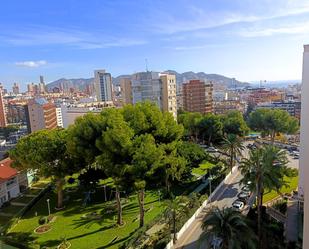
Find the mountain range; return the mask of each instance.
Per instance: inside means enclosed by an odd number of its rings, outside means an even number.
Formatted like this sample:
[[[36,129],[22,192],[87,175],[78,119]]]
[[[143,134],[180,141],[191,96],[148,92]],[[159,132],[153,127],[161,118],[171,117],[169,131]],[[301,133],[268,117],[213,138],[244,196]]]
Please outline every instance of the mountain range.
[[[216,74],[208,74],[201,72],[196,73],[191,71],[182,73],[178,73],[177,71],[171,70],[166,70],[165,73],[170,73],[176,75],[176,81],[178,85],[193,79],[198,79],[206,81],[212,81],[214,85],[214,89],[223,89],[235,87],[245,87],[251,85],[246,82],[241,82],[235,79],[227,77],[222,75]],[[62,78],[47,84],[47,89],[51,89],[55,87],[62,87],[69,88],[73,87],[81,90],[85,89],[87,85],[93,84],[95,78],[86,78],[70,79]],[[120,78],[126,78],[131,77],[131,75],[121,75],[113,78],[113,84],[116,86],[120,84]]]

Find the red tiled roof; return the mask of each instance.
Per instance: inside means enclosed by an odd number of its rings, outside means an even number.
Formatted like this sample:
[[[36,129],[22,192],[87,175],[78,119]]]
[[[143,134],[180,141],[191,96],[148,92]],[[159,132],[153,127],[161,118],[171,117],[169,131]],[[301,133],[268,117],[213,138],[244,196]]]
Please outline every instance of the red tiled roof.
[[[17,175],[18,173],[19,172],[15,169],[11,167],[11,163],[14,161],[9,158],[7,158],[0,161],[0,181],[6,180]]]

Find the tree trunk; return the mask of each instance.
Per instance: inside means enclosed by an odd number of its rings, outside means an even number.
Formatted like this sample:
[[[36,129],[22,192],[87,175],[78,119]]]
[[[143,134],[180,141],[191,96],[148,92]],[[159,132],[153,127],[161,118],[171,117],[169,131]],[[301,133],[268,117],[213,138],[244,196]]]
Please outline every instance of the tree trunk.
[[[63,180],[64,179],[60,178],[56,180],[57,197],[57,208],[62,208],[63,206]]]
[[[208,145],[209,147],[211,142],[212,136],[212,135],[210,133],[208,140]]]
[[[274,144],[276,132],[274,131],[272,131],[271,134],[271,144],[273,145]]]
[[[169,178],[168,174],[166,174],[165,181],[166,189],[168,194],[170,194],[170,187]]]
[[[117,223],[118,225],[122,225],[123,224],[122,215],[122,208],[120,196],[120,193],[118,189],[116,189],[116,197],[117,209],[118,213],[117,218]]]
[[[176,212],[177,211],[173,210],[173,243],[175,244],[177,240],[176,233]]]
[[[138,194],[138,198],[140,213],[140,225],[138,226],[143,227],[144,225],[144,211],[145,213],[144,206],[144,198],[145,194],[144,189],[143,189],[139,191]]]
[[[257,190],[257,199],[258,197],[257,203],[258,201],[257,206],[258,222],[258,248],[261,248],[261,219],[262,218],[261,215],[261,207],[262,209],[261,202],[261,191],[262,193],[261,185],[262,184],[258,183]]]

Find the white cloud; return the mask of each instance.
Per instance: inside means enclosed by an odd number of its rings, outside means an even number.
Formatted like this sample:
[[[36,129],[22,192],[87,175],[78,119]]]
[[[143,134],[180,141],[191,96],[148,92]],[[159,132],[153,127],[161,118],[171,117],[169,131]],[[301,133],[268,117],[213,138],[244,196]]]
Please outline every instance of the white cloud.
[[[3,34],[1,38],[2,42],[5,42],[15,46],[36,46],[57,45],[61,45],[70,46],[74,48],[85,49],[93,49],[115,47],[125,47],[130,46],[141,45],[147,43],[145,40],[139,39],[135,39],[120,37],[102,36],[99,31],[95,34],[88,32],[83,32],[78,30],[70,29],[63,29],[52,27],[41,27],[29,28],[12,33],[4,35]]]
[[[303,22],[301,23],[297,23],[284,26],[271,27],[251,28],[243,30],[239,32],[239,35],[245,37],[259,37],[276,35],[285,34],[305,34],[309,32],[309,22]]]
[[[41,60],[37,61],[24,61],[16,62],[15,65],[21,67],[35,68],[46,65],[47,63],[48,62],[44,60]]]

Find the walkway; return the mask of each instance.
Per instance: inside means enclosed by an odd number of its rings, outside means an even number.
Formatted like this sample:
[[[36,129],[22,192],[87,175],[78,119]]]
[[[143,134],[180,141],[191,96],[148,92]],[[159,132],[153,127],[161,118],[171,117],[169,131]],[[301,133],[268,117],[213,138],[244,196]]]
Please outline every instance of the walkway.
[[[287,218],[285,226],[286,228],[286,240],[289,241],[297,241],[298,239],[298,202],[299,201],[291,199],[293,200],[289,200],[287,205]]]

